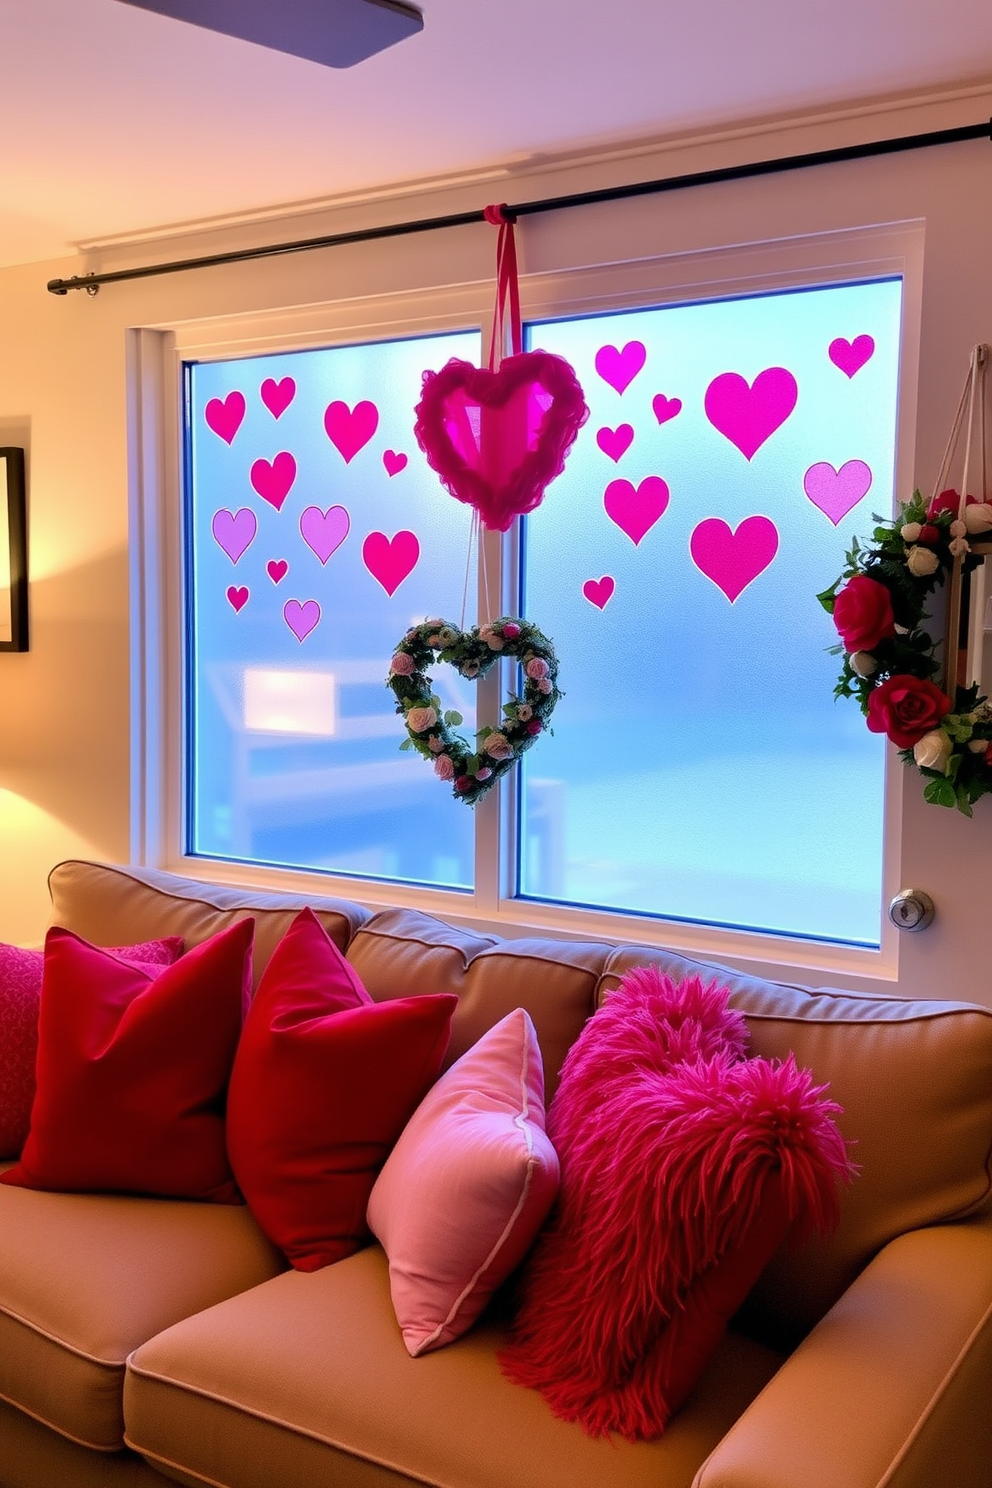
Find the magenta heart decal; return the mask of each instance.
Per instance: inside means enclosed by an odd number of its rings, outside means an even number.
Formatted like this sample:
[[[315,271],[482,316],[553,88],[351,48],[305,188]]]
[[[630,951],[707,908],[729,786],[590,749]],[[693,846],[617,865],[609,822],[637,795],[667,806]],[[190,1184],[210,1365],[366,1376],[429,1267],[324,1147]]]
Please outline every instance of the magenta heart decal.
[[[695,564],[726,596],[732,604],[743,591],[772,561],[778,549],[779,537],[774,522],[761,515],[754,515],[743,520],[734,532],[722,518],[707,518],[697,525],[690,538],[690,553]]]
[[[837,338],[832,341],[828,349],[828,358],[851,379],[873,355],[875,348],[874,338],[867,334],[860,334],[851,342],[844,338]]]
[[[207,404],[205,410],[205,419],[208,427],[222,439],[230,445],[242,423],[246,409],[246,401],[241,391],[233,391],[223,400],[214,397]]]
[[[659,476],[648,476],[635,488],[629,480],[619,478],[608,485],[604,494],[604,505],[607,515],[637,545],[664,513],[669,503],[670,493],[666,482]]]
[[[288,572],[289,566],[287,560],[282,559],[278,560],[269,560],[266,565],[266,571],[273,583],[278,584],[285,577]]]
[[[213,537],[232,562],[236,564],[254,539],[257,531],[257,520],[254,513],[248,508],[241,508],[235,514],[225,508],[216,512],[212,520],[211,529]]]
[[[660,425],[676,417],[682,409],[682,401],[677,398],[669,398],[659,393],[652,399],[652,407],[657,421]]]
[[[805,473],[802,484],[809,500],[828,517],[835,527],[868,492],[873,480],[872,471],[865,461],[852,458],[837,470],[826,461],[812,465]]]
[[[602,610],[613,595],[615,588],[615,582],[612,576],[606,575],[597,580],[589,579],[583,584],[582,589],[583,596],[593,605]]]
[[[427,459],[451,495],[478,510],[486,527],[506,532],[517,515],[533,510],[540,502],[548,485],[561,473],[568,452],[589,412],[572,367],[562,358],[539,350],[506,357],[495,373],[455,358],[437,372],[424,372],[421,402],[416,409],[415,436]]]
[[[618,462],[633,442],[634,430],[630,424],[622,424],[615,429],[604,427],[597,431],[596,440],[599,447],[613,462]]]
[[[244,586],[229,586],[226,592],[226,596],[236,613],[240,612],[247,602],[249,598],[249,589]]]
[[[264,379],[259,392],[264,405],[274,418],[278,419],[281,415],[292,402],[296,392],[296,383],[292,377],[286,376],[278,382],[271,378]]]
[[[352,411],[344,401],[334,401],[325,409],[324,426],[328,437],[348,464],[369,441],[378,428],[379,415],[377,407],[373,402],[365,400],[357,403]]]
[[[646,359],[646,348],[641,341],[630,341],[621,350],[612,345],[605,345],[597,351],[594,362],[595,368],[600,377],[618,393],[622,394],[645,365]]]
[[[407,466],[408,458],[406,454],[388,449],[382,455],[382,462],[387,474],[391,477],[402,471]]]
[[[350,519],[347,510],[338,504],[324,511],[316,506],[306,507],[300,518],[300,530],[304,540],[319,559],[325,565],[330,557],[344,541],[350,529]]]
[[[798,390],[795,378],[786,368],[774,367],[761,371],[750,386],[740,374],[732,372],[721,374],[712,381],[706,391],[704,402],[706,415],[712,425],[732,443],[750,460],[763,443],[786,421],[796,405]]]
[[[258,459],[252,464],[250,472],[250,482],[257,494],[276,509],[280,510],[296,478],[297,468],[295,458],[291,453],[284,451],[277,454],[271,463],[264,459]]]
[[[362,550],[363,562],[370,573],[381,585],[390,597],[415,568],[420,556],[420,543],[412,531],[398,531],[391,540],[382,532],[372,532],[365,539]]]
[[[294,598],[285,603],[283,610],[284,619],[298,641],[302,643],[318,624],[321,616],[320,604],[313,598],[302,603]]]

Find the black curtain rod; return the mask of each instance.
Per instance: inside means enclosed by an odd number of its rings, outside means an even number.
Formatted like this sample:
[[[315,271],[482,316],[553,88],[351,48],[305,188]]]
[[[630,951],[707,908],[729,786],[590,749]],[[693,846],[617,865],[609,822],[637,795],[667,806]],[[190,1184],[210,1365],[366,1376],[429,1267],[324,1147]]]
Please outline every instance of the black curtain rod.
[[[806,168],[984,138],[992,139],[992,120],[980,123],[743,164],[509,205],[506,213],[519,217]],[[71,290],[84,290],[94,295],[101,285],[332,247],[485,222],[483,210],[475,210],[306,239],[109,272],[49,280],[47,287],[52,294],[64,296]]]

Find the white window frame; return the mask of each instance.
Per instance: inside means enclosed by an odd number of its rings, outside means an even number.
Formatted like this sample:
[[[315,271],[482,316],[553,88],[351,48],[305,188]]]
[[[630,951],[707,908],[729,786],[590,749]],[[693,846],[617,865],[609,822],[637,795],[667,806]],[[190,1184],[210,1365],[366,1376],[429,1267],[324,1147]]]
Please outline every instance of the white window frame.
[[[370,906],[403,905],[504,935],[548,934],[567,938],[650,943],[776,976],[796,970],[838,976],[850,984],[896,981],[898,974],[898,935],[882,914],[882,945],[876,950],[646,916],[513,899],[515,773],[476,808],[476,883],[474,894],[185,856],[183,851],[184,733],[182,674],[184,611],[181,517],[182,363],[399,338],[481,326],[486,340],[494,286],[488,281],[131,330],[128,340],[128,398],[132,605],[132,860],[202,879],[350,898]],[[899,499],[912,492],[922,292],[923,223],[912,221],[566,269],[520,277],[522,315],[535,321],[899,275],[903,281],[903,317],[895,472]],[[903,767],[889,753],[885,769],[883,904],[899,890]],[[492,614],[514,607],[510,582],[517,565],[515,533],[484,533]],[[480,685],[480,712],[498,712],[502,680],[493,674]]]

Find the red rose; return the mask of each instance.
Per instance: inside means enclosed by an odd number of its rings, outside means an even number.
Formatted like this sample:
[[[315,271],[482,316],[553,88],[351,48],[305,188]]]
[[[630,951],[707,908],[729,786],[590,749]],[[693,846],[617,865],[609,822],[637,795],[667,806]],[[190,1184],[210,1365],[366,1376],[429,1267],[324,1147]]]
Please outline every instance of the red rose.
[[[932,522],[941,511],[949,511],[954,518],[958,517],[960,505],[960,494],[955,490],[950,488],[943,491],[932,499],[927,511],[927,519]],[[969,495],[966,499],[966,505],[976,504],[976,498]]]
[[[939,541],[940,533],[939,528],[935,525],[931,523],[922,525],[918,541],[926,545],[931,545],[935,544]]]
[[[872,691],[868,702],[867,725],[872,732],[885,734],[900,749],[912,748],[925,734],[938,727],[943,717],[952,710],[951,700],[935,683],[908,675],[897,675],[888,678]]]
[[[526,734],[534,736],[541,732],[543,727],[541,720],[533,717],[526,726]]]
[[[895,624],[890,593],[885,585],[864,575],[858,575],[848,580],[836,597],[834,604],[833,619],[847,653],[872,650],[883,640],[894,635]]]

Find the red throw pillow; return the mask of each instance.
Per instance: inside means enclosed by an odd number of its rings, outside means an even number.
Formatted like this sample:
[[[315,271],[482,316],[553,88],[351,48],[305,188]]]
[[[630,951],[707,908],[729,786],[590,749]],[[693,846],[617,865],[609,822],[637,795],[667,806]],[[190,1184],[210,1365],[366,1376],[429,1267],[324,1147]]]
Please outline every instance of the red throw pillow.
[[[260,1228],[298,1270],[312,1271],[355,1252],[371,1238],[365,1220],[369,1196],[381,1165],[438,1073],[448,1043],[450,1018],[458,999],[452,994],[426,995],[376,1003],[308,908],[299,915],[274,952],[262,976],[246,1022],[232,1072],[228,1108],[228,1148],[235,1177]]]
[[[35,1069],[38,1041],[38,1023],[44,961],[44,951],[0,944],[0,1159],[19,1156],[27,1136],[35,1090]],[[184,943],[181,937],[166,937],[158,940],[112,949],[109,953],[157,974],[182,954]]]
[[[557,1416],[580,1422],[591,1435],[619,1434],[631,1440],[656,1437],[691,1391],[737,1309],[790,1229],[828,1228],[837,1217],[837,1184],[852,1172],[844,1142],[831,1117],[839,1110],[795,1063],[740,1058],[736,1030],[727,1023],[726,992],[691,979],[678,986],[651,969],[632,973],[592,1018],[568,1055],[547,1125],[562,1164],[558,1205],[525,1270],[511,1340],[499,1356],[505,1372],[513,1381],[539,1389]]]
[[[51,929],[46,940],[40,1015],[36,1091],[29,1132],[20,1161],[0,1181],[35,1189],[137,1193],[228,1203],[239,1201],[225,1152],[223,1099],[250,991],[254,921],[247,918],[222,931],[155,975],[94,947],[66,930]]]

